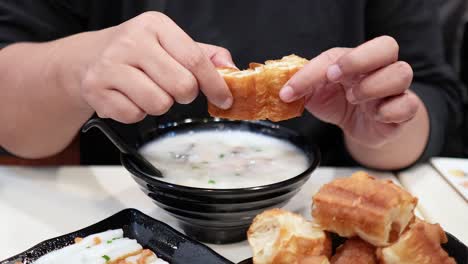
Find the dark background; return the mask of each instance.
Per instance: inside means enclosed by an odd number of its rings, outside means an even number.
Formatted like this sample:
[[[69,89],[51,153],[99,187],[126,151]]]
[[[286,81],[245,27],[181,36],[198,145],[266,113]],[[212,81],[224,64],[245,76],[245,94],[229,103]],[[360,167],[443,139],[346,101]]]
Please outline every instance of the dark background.
[[[440,0],[440,18],[443,23],[444,42],[446,51],[446,58],[448,62],[459,76],[464,85],[464,89],[468,92],[468,5],[468,1],[464,0]],[[468,158],[468,99],[463,97],[464,103],[464,116],[463,123],[458,127],[451,128],[449,133],[446,138],[445,147],[441,156],[446,156],[463,157]]]

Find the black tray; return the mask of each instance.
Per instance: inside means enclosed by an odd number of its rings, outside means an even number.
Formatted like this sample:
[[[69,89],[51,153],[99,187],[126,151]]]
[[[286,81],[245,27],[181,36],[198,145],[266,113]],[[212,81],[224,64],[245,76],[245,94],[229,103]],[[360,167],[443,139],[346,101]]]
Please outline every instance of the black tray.
[[[74,243],[74,238],[79,237],[85,237],[92,234],[106,231],[112,229],[116,229],[123,228],[125,236],[137,240],[144,248],[148,248],[152,250],[161,258],[173,264],[232,264],[232,263],[209,248],[175,230],[166,224],[156,220],[134,209],[126,209],[98,223],[75,232],[45,241],[22,253],[8,259],[0,262],[0,264],[13,264],[17,261],[24,261],[21,263],[31,263],[47,253]]]
[[[452,235],[446,232],[447,237],[449,241],[441,246],[446,250],[449,255],[455,259],[458,264],[468,264],[468,247],[466,246],[455,237]],[[345,239],[334,234],[332,236],[332,242],[333,254],[335,251],[340,245],[344,243],[346,239]],[[252,258],[250,258],[245,260],[238,263],[239,264],[253,264]]]

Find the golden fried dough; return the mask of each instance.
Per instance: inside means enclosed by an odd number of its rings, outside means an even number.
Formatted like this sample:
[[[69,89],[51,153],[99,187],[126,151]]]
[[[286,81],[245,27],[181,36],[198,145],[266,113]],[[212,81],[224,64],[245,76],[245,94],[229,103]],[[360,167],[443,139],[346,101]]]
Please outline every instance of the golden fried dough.
[[[363,172],[357,172],[350,177],[337,179],[323,186],[313,198],[313,203],[312,214],[314,218],[321,227],[328,231],[334,232],[344,237],[352,237],[357,236],[370,243],[375,246],[386,246],[397,239],[414,217],[413,211],[417,203],[417,199],[401,188],[389,180],[379,180],[374,178]]]
[[[353,238],[348,240],[342,245],[338,248],[336,253],[331,259],[331,264],[376,264],[377,262],[376,252],[376,248],[370,244],[358,238]]]
[[[278,93],[290,78],[307,63],[307,60],[295,55],[290,55],[278,60],[266,61],[265,64],[251,63],[249,69],[241,71],[236,69],[218,69],[218,71],[223,77],[231,91],[234,99],[232,107],[227,110],[221,109],[208,102],[208,110],[211,116],[225,118],[235,120],[263,120],[267,119],[275,122],[288,119],[302,115],[304,108],[304,97],[298,100],[290,103],[286,103],[281,100]]]
[[[314,223],[307,221],[303,217],[296,214],[279,209],[273,209],[264,212],[256,217],[253,222],[248,231],[248,240],[253,252],[253,259],[255,264],[286,264],[315,263],[312,258],[307,261],[308,257],[319,256],[329,257],[331,253],[331,240],[325,232],[316,227]],[[322,259],[320,263],[328,263]]]
[[[326,256],[309,256],[311,257],[306,257],[299,261],[298,264],[331,264]]]
[[[404,233],[395,244],[378,250],[378,256],[382,264],[456,264],[455,260],[448,255],[439,244],[448,242],[444,231],[442,229],[439,224],[430,224],[421,220],[418,220],[411,225],[409,230]]]

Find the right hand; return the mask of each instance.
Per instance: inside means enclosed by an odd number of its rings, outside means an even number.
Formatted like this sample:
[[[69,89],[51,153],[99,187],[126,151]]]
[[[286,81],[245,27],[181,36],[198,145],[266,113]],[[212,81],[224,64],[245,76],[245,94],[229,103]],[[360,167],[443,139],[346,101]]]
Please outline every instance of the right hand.
[[[195,42],[168,17],[161,13],[155,12],[147,12],[118,26],[94,32],[88,34],[100,34],[93,50],[84,50],[93,54],[86,68],[79,77],[81,81],[80,93],[85,102],[102,118],[111,118],[123,123],[132,123],[140,121],[147,115],[161,115],[167,112],[175,101],[182,104],[188,104],[196,98],[200,89],[207,97],[209,101],[221,108],[226,109],[231,106],[233,99],[228,87],[220,75],[216,72],[215,67],[235,67],[229,52],[224,48]]]

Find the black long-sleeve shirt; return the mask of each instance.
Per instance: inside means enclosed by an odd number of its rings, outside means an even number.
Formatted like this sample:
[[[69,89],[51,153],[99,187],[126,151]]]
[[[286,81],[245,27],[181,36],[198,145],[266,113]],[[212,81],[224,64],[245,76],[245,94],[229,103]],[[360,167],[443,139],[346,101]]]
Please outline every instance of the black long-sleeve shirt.
[[[150,10],[163,12],[168,15],[196,41],[222,46],[230,50],[236,63],[242,67],[251,61],[262,61],[294,53],[311,59],[331,47],[354,47],[376,36],[385,35],[393,36],[400,43],[400,59],[410,63],[414,71],[414,81],[411,88],[426,104],[430,117],[430,139],[421,161],[440,153],[447,128],[460,120],[462,90],[445,62],[437,10],[438,1],[432,0],[291,0],[287,1],[253,0],[222,1],[216,0],[169,0],[99,0],[2,0],[0,4],[0,47],[16,42],[27,41],[39,42],[52,40],[85,31],[96,30],[116,25],[141,13]],[[323,153],[323,164],[348,165],[354,163],[345,150],[341,131],[337,127],[321,122],[306,112],[302,117],[284,122],[284,124],[302,132],[313,142],[318,143]],[[98,131],[81,136],[82,162],[86,164],[118,163],[118,152]],[[205,98],[201,95],[194,103],[186,106],[177,105],[167,114],[159,118],[159,122],[178,120],[190,117],[203,117],[207,115]],[[129,141],[135,140],[139,126],[125,126],[113,123]]]

